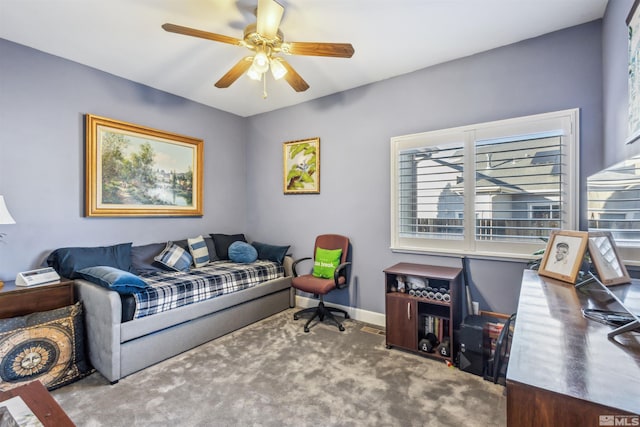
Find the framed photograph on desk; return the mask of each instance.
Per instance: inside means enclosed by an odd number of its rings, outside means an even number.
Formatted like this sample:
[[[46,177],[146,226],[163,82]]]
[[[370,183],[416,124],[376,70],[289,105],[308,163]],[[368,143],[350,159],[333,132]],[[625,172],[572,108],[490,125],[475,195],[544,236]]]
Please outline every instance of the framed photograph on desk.
[[[579,231],[555,231],[551,233],[539,270],[540,275],[557,279],[571,283],[575,283],[581,265],[586,251],[588,240],[588,233]]]
[[[606,286],[622,284],[631,282],[631,278],[627,271],[625,266],[618,253],[614,239],[610,232],[590,232],[588,246],[592,262],[595,267],[601,282]]]

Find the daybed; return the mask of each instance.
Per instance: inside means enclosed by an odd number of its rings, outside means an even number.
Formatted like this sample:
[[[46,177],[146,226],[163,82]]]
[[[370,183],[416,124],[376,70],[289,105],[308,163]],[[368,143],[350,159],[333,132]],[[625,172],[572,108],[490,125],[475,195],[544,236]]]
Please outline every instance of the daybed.
[[[284,254],[288,248],[252,243],[260,256],[255,262],[234,263],[227,258],[228,243],[238,236],[212,235],[224,236],[222,248],[211,238],[205,238],[209,253],[218,251],[209,258],[216,260],[196,267],[192,264],[186,272],[168,272],[158,266],[158,251],[164,247],[168,249],[172,242],[133,247],[130,243],[98,248],[60,248],[51,254],[46,261],[64,276],[74,278],[76,294],[84,307],[89,359],[94,367],[112,383],[130,374],[293,306],[295,295],[290,285],[292,259]],[[212,297],[208,292],[204,300],[192,302],[193,296],[181,297],[187,304],[177,307],[173,301],[163,311],[136,318],[142,311],[134,306],[140,302],[143,291],[139,292],[121,280],[115,280],[128,285],[121,288],[111,287],[80,272],[92,271],[91,266],[109,266],[116,271],[127,271],[127,254],[131,263],[128,270],[145,283],[157,285],[156,280],[180,281],[181,277],[193,276],[193,283],[182,286],[189,289],[202,281],[211,269],[221,268],[225,270],[214,278],[222,295]],[[240,272],[238,277],[251,277],[253,282],[240,290],[234,290],[237,278],[225,271],[274,264],[278,264],[279,276],[258,284],[252,273]],[[188,249],[187,240],[173,244]],[[176,293],[174,288],[165,294]],[[134,293],[138,301],[134,301]]]

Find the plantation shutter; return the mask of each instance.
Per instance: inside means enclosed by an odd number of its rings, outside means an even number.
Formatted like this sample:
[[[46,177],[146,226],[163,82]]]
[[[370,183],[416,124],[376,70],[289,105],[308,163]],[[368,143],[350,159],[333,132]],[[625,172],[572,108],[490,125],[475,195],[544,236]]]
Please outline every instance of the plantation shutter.
[[[563,166],[566,154],[563,148],[563,138],[559,135],[540,135],[477,141],[475,145],[475,211],[476,217],[475,240],[524,241],[548,236],[551,230],[559,229],[563,216]]]
[[[463,152],[464,148],[462,143],[453,143],[443,145],[426,147],[401,151],[399,155],[398,176],[399,187],[398,191],[400,232],[403,237],[415,237],[445,239],[462,239],[464,231],[463,220],[464,222],[463,165],[464,159]]]

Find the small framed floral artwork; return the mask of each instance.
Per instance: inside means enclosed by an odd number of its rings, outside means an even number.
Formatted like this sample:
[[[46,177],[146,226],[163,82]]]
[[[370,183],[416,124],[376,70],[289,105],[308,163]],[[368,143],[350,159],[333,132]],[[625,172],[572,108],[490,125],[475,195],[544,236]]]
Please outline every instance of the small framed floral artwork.
[[[634,0],[626,21],[628,28],[628,96],[629,100],[628,115],[628,134],[627,144],[632,143],[640,138],[640,7],[640,0]]]
[[[320,193],[320,138],[314,138],[283,143],[283,184],[284,194],[299,194]]]

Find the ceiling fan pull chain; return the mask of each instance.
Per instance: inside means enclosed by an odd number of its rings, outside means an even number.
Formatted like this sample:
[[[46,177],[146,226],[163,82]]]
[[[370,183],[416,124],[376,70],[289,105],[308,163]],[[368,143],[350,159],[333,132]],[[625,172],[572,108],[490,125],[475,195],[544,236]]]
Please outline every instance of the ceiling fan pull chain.
[[[266,73],[263,73],[262,77],[263,83],[263,99],[266,99],[268,95],[267,96],[266,81]]]

